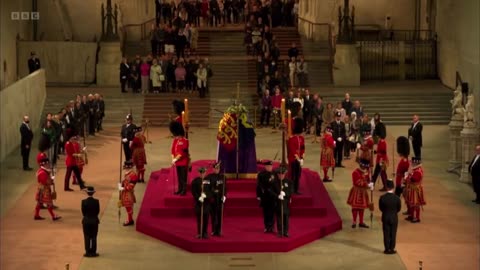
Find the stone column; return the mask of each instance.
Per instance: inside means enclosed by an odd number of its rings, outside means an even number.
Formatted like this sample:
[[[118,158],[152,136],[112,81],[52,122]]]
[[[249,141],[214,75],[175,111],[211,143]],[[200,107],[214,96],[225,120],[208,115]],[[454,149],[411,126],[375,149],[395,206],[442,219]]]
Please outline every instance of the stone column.
[[[120,84],[119,74],[120,70],[119,68],[122,58],[122,54],[120,46],[120,42],[100,42],[100,48],[97,67],[97,86],[119,86]]]
[[[460,181],[466,183],[471,183],[471,177],[468,171],[468,167],[474,155],[475,149],[476,144],[480,141],[480,135],[479,130],[474,126],[470,126],[466,125],[461,132],[461,135],[463,147],[462,168],[461,172]]]
[[[462,167],[462,161],[463,157],[462,153],[463,151],[461,132],[463,128],[463,117],[457,114],[452,116],[450,124],[449,122],[450,138],[450,152],[449,167],[446,171],[450,173],[454,173],[460,175]]]
[[[360,76],[359,53],[359,48],[357,44],[337,44],[336,48],[333,72],[333,78],[335,86],[360,86]]]

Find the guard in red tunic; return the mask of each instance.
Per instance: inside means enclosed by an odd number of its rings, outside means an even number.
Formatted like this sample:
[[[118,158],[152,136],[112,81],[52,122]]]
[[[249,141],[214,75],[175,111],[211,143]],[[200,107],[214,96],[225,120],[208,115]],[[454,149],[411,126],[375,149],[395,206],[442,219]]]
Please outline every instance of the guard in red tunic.
[[[47,204],[47,209],[51,216],[53,221],[59,220],[61,217],[54,214],[53,208],[53,199],[51,185],[53,185],[54,180],[54,176],[51,175],[51,171],[48,158],[39,154],[37,157],[37,161],[40,166],[36,174],[38,185],[36,194],[35,199],[37,203],[35,209],[34,220],[42,220],[46,219],[40,216],[40,210],[43,204]]]
[[[379,190],[382,191],[387,191],[386,186],[387,177],[386,168],[388,167],[389,161],[387,153],[387,143],[384,134],[380,134],[379,137],[380,138],[377,145],[376,158],[376,163],[374,171],[372,178],[373,183],[375,184],[378,176],[380,175],[382,180],[383,187]]]
[[[353,219],[352,228],[356,228],[357,222],[357,218],[359,215],[359,227],[364,228],[370,228],[364,222],[364,210],[369,207],[369,200],[368,189],[373,190],[373,182],[370,182],[368,169],[370,164],[368,160],[360,160],[359,167],[352,174],[352,178],[353,186],[350,191],[347,202],[352,208],[352,213]]]
[[[323,182],[330,182],[333,180],[328,177],[328,172],[329,168],[330,168],[334,169],[335,165],[334,151],[335,147],[335,141],[333,138],[332,134],[332,130],[330,126],[327,126],[324,133],[321,143],[321,149],[320,166],[323,167],[323,171],[324,175]]]
[[[399,136],[396,141],[396,149],[400,159],[397,165],[395,176],[395,195],[400,196],[403,192],[403,186],[404,176],[406,172],[408,172],[410,165],[409,159],[410,149],[409,139],[403,136]]]
[[[374,141],[371,135],[370,131],[364,131],[364,136],[363,141],[361,145],[357,145],[357,147],[360,151],[359,160],[368,160],[369,162],[368,172],[370,173],[370,170],[373,166],[373,153]]]
[[[134,225],[133,214],[133,207],[136,202],[136,198],[134,192],[135,185],[138,179],[138,178],[133,169],[133,163],[126,161],[124,167],[124,177],[123,181],[119,184],[118,188],[121,193],[120,196],[120,206],[126,207],[125,208],[128,216],[127,221],[122,226],[130,226]]]
[[[77,166],[81,176],[83,173],[83,169],[85,165],[86,162],[84,158],[85,158],[84,152],[86,151],[86,147],[82,147],[79,141],[78,140],[74,140],[76,141],[73,141],[74,149],[74,151],[76,155],[76,160]],[[73,178],[73,185],[78,185],[78,180],[74,173]]]
[[[305,144],[303,134],[303,120],[300,118],[295,118],[294,123],[295,128],[292,131],[293,135],[289,138],[287,142],[288,156],[288,161],[290,168],[291,173],[291,177],[293,184],[293,192],[296,194],[300,194],[299,189],[302,167],[304,162]]]
[[[78,136],[74,134],[65,144],[66,160],[65,162],[67,167],[64,182],[64,191],[74,191],[69,187],[69,183],[72,171],[73,171],[80,186],[80,189],[85,189],[85,186],[81,176],[81,173],[78,165],[83,163],[81,162],[82,154],[78,153],[79,148],[78,141]]]
[[[409,216],[405,219],[415,223],[420,222],[420,207],[426,204],[424,197],[424,193],[422,184],[423,178],[423,171],[420,158],[412,157],[412,167],[411,172],[405,173],[405,177],[406,185],[404,193],[405,199],[409,208]]]
[[[186,195],[187,183],[188,169],[190,161],[189,150],[189,141],[185,137],[185,132],[183,127],[180,123],[176,122],[171,122],[170,127],[170,131],[174,137],[171,148],[172,166],[176,167],[178,187],[177,191],[174,193],[177,195],[184,196]]]
[[[139,127],[135,129],[135,136],[131,143],[132,159],[134,165],[135,165],[137,173],[139,179],[138,182],[143,183],[144,183],[145,164],[147,164],[147,162],[145,150],[144,145],[145,145],[146,139],[142,132],[142,129],[143,128]]]

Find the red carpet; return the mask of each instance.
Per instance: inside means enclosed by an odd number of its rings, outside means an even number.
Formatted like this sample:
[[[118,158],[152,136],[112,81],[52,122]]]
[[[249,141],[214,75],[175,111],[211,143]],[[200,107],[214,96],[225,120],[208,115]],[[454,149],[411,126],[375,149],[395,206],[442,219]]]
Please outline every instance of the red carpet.
[[[204,240],[194,238],[196,231],[196,221],[193,207],[194,201],[190,192],[185,197],[173,195],[173,175],[170,168],[152,172],[136,223],[136,230],[191,252],[200,253],[228,253],[251,252],[287,252],[342,229],[342,222],[318,174],[311,170],[303,168],[300,190],[303,194],[292,197],[289,238],[279,238],[274,234],[263,234],[263,221],[262,212],[255,195],[256,179],[227,180],[227,199],[225,203],[223,237],[214,237]],[[205,160],[193,162],[189,181],[198,176],[197,168],[201,166],[207,166],[213,161]],[[209,233],[211,228],[209,223]]]

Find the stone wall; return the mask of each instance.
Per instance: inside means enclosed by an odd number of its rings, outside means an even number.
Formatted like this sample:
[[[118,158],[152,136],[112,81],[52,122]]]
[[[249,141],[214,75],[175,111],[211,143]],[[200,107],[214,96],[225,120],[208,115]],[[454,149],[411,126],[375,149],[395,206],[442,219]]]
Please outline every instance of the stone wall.
[[[25,65],[20,65],[18,70],[21,77],[28,75],[28,68],[26,63],[29,56],[30,51],[35,51],[41,62],[41,66],[45,71],[47,83],[88,83],[93,81],[95,77],[95,63],[97,47],[97,43],[91,42],[49,42],[41,41],[37,42],[27,41],[18,42],[18,63]]]
[[[479,15],[480,7],[480,1],[476,0],[464,0],[460,1],[452,0],[437,0],[436,26],[438,37],[438,70],[439,76],[443,84],[453,89],[455,86],[455,75],[457,70],[461,75],[463,81],[468,82],[475,96],[477,127],[480,119],[480,54],[480,19]]]
[[[0,107],[2,111],[0,115],[0,161],[2,161],[7,155],[18,147],[20,143],[20,138],[19,129],[24,115],[29,115],[30,121],[32,127],[39,127],[41,116],[46,97],[46,92],[45,71],[41,69],[4,88],[0,92]]]
[[[0,42],[0,89],[2,89],[13,83],[17,80],[17,49],[16,44],[18,35],[22,39],[31,39],[31,32],[32,24],[30,20],[12,20],[11,13],[14,12],[31,12],[31,0],[21,0],[9,1],[5,0],[0,2],[0,31],[1,35]],[[26,66],[26,62],[23,62]]]

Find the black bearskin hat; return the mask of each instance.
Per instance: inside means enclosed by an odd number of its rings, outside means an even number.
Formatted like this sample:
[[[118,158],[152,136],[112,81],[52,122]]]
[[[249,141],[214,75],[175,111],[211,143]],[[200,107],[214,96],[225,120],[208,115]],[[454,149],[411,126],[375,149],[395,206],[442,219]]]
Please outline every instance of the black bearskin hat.
[[[294,117],[298,116],[299,113],[301,109],[301,103],[299,102],[294,102],[291,106],[290,110],[291,112],[291,116]]]
[[[174,110],[175,114],[180,115],[183,113],[181,112],[185,110],[185,105],[182,101],[178,100],[173,100],[172,102],[173,108],[173,112]]]
[[[185,132],[183,126],[179,122],[173,121],[170,124],[169,128],[172,135],[175,136],[185,136]]]
[[[408,138],[407,138],[403,136],[399,136],[396,141],[397,153],[402,156],[407,157],[410,155],[410,144]]]
[[[294,119],[293,124],[293,128],[292,133],[295,134],[301,134],[303,131],[303,126],[304,124],[303,119],[297,117],[297,118]]]

